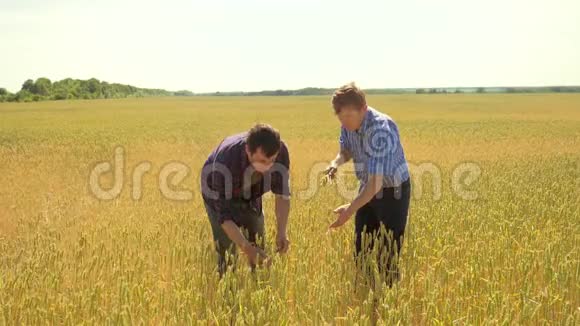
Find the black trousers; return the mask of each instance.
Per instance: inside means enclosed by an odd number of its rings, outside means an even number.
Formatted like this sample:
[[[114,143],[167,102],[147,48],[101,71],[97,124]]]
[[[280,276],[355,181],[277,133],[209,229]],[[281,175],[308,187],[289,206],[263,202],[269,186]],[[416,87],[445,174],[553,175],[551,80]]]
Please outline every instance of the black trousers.
[[[376,259],[380,274],[389,286],[399,279],[398,257],[401,249],[408,215],[411,193],[411,183],[408,179],[398,187],[392,188],[384,188],[368,203],[357,211],[355,221],[356,253],[355,258],[360,269],[368,275],[371,271],[371,261]]]

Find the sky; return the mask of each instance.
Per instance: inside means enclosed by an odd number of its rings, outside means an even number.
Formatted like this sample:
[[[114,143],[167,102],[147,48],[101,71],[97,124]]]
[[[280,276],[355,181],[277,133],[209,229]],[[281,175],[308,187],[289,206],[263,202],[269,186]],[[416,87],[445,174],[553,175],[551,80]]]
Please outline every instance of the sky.
[[[25,80],[43,77],[58,80],[70,77],[82,79],[93,78],[143,87],[200,92],[227,91],[251,91],[313,87],[336,87],[351,81],[365,88],[580,85],[580,0],[488,0],[482,1],[460,0],[419,1],[409,0],[353,1],[277,0],[167,0],[163,1],[105,0],[0,0],[0,86],[16,93]]]

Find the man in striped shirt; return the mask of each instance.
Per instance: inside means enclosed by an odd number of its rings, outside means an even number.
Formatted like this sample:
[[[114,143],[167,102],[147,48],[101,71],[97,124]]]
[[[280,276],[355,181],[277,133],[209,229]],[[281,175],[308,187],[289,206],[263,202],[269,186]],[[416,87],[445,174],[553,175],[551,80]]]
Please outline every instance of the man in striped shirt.
[[[333,178],[339,166],[353,158],[356,175],[360,183],[359,194],[351,203],[340,206],[334,210],[338,218],[329,228],[337,228],[343,225],[355,214],[356,259],[359,266],[364,269],[370,267],[368,263],[373,246],[377,247],[379,268],[389,287],[399,278],[397,263],[407,220],[411,190],[409,173],[403,149],[399,137],[398,127],[390,117],[366,105],[365,93],[352,83],[344,86],[335,91],[332,98],[332,105],[341,124],[340,143],[340,152],[325,171],[329,178]]]

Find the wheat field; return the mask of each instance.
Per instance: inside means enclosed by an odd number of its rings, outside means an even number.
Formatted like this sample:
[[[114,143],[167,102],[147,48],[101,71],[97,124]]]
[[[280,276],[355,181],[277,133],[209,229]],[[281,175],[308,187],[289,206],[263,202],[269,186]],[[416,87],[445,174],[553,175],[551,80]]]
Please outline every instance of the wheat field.
[[[326,97],[195,97],[43,102],[0,105],[0,324],[314,324],[364,325],[379,324],[538,324],[579,325],[580,317],[580,94],[453,94],[444,95],[369,95],[369,104],[392,117],[398,123],[407,158],[413,167],[429,166],[439,172],[439,178],[413,174],[413,196],[401,261],[402,279],[394,288],[366,288],[355,281],[355,267],[352,259],[354,228],[352,221],[336,232],[326,232],[334,217],[331,210],[347,201],[337,185],[320,185],[316,168],[335,157],[338,147],[339,124]],[[199,175],[203,161],[224,136],[249,129],[256,122],[266,122],[277,128],[290,148],[292,200],[289,228],[291,248],[285,257],[274,254],[275,221],[272,197],[264,198],[268,251],[274,256],[272,267],[251,272],[243,267],[219,281],[211,238],[211,230],[200,198]],[[115,152],[123,153],[121,174],[105,173],[98,180],[104,190],[120,183],[119,195],[109,200],[96,197],[89,184],[91,172],[101,162],[115,163]],[[466,164],[479,170],[479,176],[466,186],[473,196],[468,199],[454,191],[454,171]],[[160,182],[171,163],[187,167],[187,177],[161,190]],[[133,175],[136,168],[148,166],[140,188]],[[351,173],[343,173],[344,186],[353,188],[356,183]],[[168,198],[167,191],[184,194],[178,198]]]

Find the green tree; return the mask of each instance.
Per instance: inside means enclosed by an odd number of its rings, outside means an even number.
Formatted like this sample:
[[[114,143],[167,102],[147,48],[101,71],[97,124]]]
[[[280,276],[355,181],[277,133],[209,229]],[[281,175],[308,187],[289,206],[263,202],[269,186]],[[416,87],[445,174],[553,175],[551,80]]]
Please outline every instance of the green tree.
[[[31,79],[27,79],[22,86],[21,91],[24,91],[33,92],[34,86],[34,81]]]
[[[33,92],[32,94],[28,89],[23,89],[17,93],[15,99],[15,101],[22,102],[28,102],[32,101]]]
[[[52,86],[50,79],[42,77],[37,79],[33,86],[33,89],[30,91],[34,94],[42,96],[48,96],[51,94]]]
[[[101,84],[99,80],[95,78],[90,78],[86,83],[86,87],[89,93],[91,94],[92,98],[96,98],[100,97],[101,93]]]

